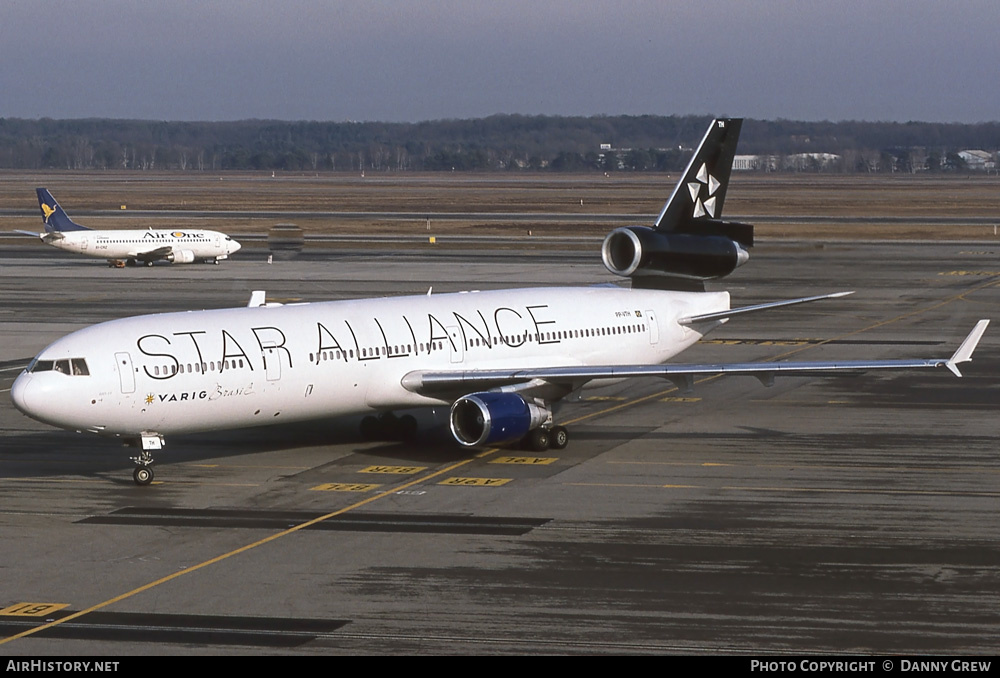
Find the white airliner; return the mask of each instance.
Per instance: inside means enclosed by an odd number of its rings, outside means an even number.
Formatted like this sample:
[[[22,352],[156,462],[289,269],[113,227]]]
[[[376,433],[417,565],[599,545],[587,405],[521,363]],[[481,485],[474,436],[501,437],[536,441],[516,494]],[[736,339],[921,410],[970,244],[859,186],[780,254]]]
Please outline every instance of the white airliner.
[[[162,260],[172,263],[190,263],[199,262],[218,263],[240,249],[241,245],[226,234],[202,229],[176,230],[151,229],[147,230],[92,230],[73,222],[45,187],[36,190],[45,229],[45,233],[19,232],[40,237],[43,242],[63,250],[108,260],[109,266],[134,265],[139,261],[151,267],[155,261]]]
[[[165,435],[300,421],[353,413],[370,413],[362,421],[363,433],[408,436],[417,427],[413,416],[396,417],[393,412],[416,407],[450,405],[450,433],[465,447],[520,443],[536,450],[566,447],[568,430],[553,423],[552,404],[591,381],[655,375],[688,387],[697,374],[753,374],[768,384],[775,374],[944,367],[961,377],[957,365],[969,360],[989,321],[982,319],[950,358],[926,359],[685,365],[663,364],[735,315],[834,297],[840,293],[730,309],[729,292],[705,292],[703,281],[725,276],[746,260],[753,227],[719,220],[741,123],[738,119],[715,120],[653,228],[634,226],[613,230],[603,245],[604,262],[611,271],[632,278],[632,287],[537,288],[286,305],[264,303],[264,293],[255,291],[247,308],[149,315],[110,321],[74,332],[42,350],[12,385],[12,398],[18,409],[32,418],[61,428],[123,438],[141,447],[133,477],[139,485],[153,480],[152,451],[161,449]]]

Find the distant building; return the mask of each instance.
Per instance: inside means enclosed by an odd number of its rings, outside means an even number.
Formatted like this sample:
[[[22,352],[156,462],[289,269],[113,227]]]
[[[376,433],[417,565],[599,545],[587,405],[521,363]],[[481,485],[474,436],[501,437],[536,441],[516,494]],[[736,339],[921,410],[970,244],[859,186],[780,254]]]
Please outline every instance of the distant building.
[[[828,153],[801,153],[787,156],[785,159],[785,167],[795,171],[799,171],[819,169],[823,169],[837,162],[841,159],[840,155]]]
[[[735,155],[733,163],[733,171],[756,171],[760,170],[767,171],[775,171],[777,168],[777,158],[772,155]]]
[[[980,150],[962,150],[958,154],[970,170],[991,170],[995,169],[996,165],[994,157],[991,153]]]

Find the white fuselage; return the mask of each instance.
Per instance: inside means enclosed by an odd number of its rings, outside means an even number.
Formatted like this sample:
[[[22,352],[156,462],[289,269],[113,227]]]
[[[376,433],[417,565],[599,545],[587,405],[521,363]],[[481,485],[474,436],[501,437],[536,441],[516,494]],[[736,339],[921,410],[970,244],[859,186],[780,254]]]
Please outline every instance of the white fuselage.
[[[173,260],[179,263],[190,263],[194,261],[221,260],[240,249],[240,244],[221,232],[198,229],[182,230],[86,230],[62,232],[60,238],[45,238],[46,242],[60,249],[80,254],[107,259],[134,259],[155,251],[169,248],[174,254]]]
[[[439,405],[449,402],[406,390],[401,380],[414,371],[466,371],[515,368],[662,363],[699,340],[701,333],[676,322],[681,317],[729,309],[729,294],[591,287],[587,288],[542,288],[387,298],[148,315],[112,321],[82,329],[51,344],[36,357],[48,369],[22,372],[11,390],[16,406],[33,418],[62,428],[123,436],[219,430],[356,413]],[[82,358],[88,375],[49,366],[71,365]]]

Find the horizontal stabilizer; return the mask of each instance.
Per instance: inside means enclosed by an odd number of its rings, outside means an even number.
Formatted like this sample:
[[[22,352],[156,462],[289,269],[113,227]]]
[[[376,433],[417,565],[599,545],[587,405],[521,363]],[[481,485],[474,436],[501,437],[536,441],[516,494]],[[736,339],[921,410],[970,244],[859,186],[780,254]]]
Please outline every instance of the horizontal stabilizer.
[[[737,315],[816,301],[827,299],[843,297],[855,293],[852,291],[841,292],[782,301],[754,305],[730,310],[692,316],[679,319],[678,323],[682,325],[692,325],[698,323],[725,319]]]

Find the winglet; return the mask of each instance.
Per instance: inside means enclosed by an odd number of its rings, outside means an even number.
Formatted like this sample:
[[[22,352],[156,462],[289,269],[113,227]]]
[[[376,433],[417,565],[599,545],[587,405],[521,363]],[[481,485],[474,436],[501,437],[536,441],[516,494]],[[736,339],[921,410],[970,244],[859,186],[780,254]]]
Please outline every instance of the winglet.
[[[962,375],[957,367],[957,364],[970,361],[973,353],[982,337],[990,321],[989,319],[981,319],[976,325],[952,356],[946,363],[946,367],[957,376],[961,377]]]

